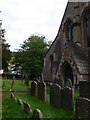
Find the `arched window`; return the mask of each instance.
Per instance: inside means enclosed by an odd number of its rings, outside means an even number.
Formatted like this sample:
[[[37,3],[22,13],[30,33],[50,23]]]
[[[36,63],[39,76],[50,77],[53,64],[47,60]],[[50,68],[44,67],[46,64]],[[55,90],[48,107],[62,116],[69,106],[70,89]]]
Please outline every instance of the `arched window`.
[[[73,31],[72,22],[69,20],[67,20],[65,24],[65,32],[66,38],[68,42],[72,42],[73,40]]]
[[[81,18],[81,27],[82,37],[81,35],[82,39],[82,44],[85,48],[90,47],[90,7],[86,7],[83,12]]]
[[[71,24],[72,23],[68,24],[67,29],[67,40],[70,41],[71,41]]]
[[[90,9],[89,12],[86,14],[85,19],[86,31],[86,35],[87,43],[87,47],[90,47]]]

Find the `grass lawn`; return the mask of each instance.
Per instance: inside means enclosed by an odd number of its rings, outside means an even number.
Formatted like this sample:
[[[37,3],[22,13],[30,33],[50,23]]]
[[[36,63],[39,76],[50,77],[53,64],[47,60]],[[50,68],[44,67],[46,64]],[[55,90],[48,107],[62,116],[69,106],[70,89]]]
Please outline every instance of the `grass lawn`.
[[[0,92],[2,89],[2,79],[0,79]]]
[[[22,85],[21,80],[15,80],[13,87],[13,89],[11,90],[18,91],[26,91],[27,90],[27,86],[24,84],[25,80],[23,80],[23,84]],[[5,82],[5,88],[2,88],[3,91],[9,91],[11,87],[12,81],[11,79],[6,79]],[[31,81],[29,81],[29,86],[31,83]],[[3,81],[2,79],[2,85],[3,83],[4,79]]]
[[[49,88],[47,88],[47,99],[45,103],[40,101],[37,97],[33,97],[29,96],[26,94],[15,94],[16,98],[19,98],[23,100],[21,101],[25,101],[27,102],[31,105],[32,111],[37,108],[41,110],[42,113],[44,118],[64,118],[63,120],[66,118],[68,119],[66,120],[69,120],[71,118],[73,120],[75,119],[73,114],[66,112],[65,111],[61,109],[57,109],[54,107],[50,105],[49,100]],[[13,101],[10,97],[10,93],[8,96],[3,99],[3,108],[2,106],[3,110],[2,111],[3,119],[6,118],[26,118],[24,119],[29,118],[29,120],[32,116],[32,114],[25,115],[27,114],[24,113],[24,109],[19,105],[18,105],[17,101]],[[18,82],[14,81],[16,82],[15,86],[18,86],[16,89],[16,87],[13,89],[17,90],[17,88],[19,89],[20,91],[21,87],[24,88],[24,85],[21,85],[20,81],[16,81]],[[77,90],[76,92],[75,90],[75,98],[79,95]],[[7,87],[4,89],[8,88],[9,88],[9,87],[8,83],[8,80],[6,86],[8,85],[8,87]],[[10,80],[9,83],[10,85]]]

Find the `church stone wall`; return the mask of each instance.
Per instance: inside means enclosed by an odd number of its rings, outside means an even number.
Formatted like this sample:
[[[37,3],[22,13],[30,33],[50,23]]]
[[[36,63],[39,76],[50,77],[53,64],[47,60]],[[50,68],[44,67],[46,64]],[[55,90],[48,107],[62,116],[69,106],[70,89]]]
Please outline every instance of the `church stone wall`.
[[[62,21],[58,31],[58,33],[55,39],[47,53],[44,60],[43,75],[44,82],[45,81],[52,81],[52,83],[55,79],[57,74],[57,72],[59,68],[63,52],[68,42],[66,36],[66,26],[69,20],[70,21],[71,21],[73,29],[73,42],[82,47],[82,48],[86,48],[86,42],[85,42],[83,34],[86,33],[83,31],[85,31],[83,27],[83,20],[84,12],[87,7],[89,8],[89,4],[85,2],[84,3],[82,2],[76,3],[78,2],[69,2],[66,7],[64,15],[62,19]],[[77,69],[76,71],[75,70],[76,74],[75,73],[74,80],[77,76],[77,74],[86,78],[88,76],[82,75],[81,74],[77,72]],[[50,56],[52,56],[53,60],[51,62]],[[64,54],[67,56],[68,56],[68,53]],[[90,52],[87,52],[88,56]],[[78,81],[76,80],[73,81],[77,81],[78,84]],[[69,59],[67,60],[70,60],[70,56]]]

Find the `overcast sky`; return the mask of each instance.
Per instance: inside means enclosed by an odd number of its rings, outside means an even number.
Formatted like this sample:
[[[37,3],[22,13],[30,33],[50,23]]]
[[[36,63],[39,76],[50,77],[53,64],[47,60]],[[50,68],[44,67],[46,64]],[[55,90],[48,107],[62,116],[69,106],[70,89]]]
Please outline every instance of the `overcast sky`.
[[[22,44],[24,40],[25,40],[31,35],[35,33],[38,33],[45,36],[47,40],[54,40],[56,36],[62,19],[67,3],[68,0],[1,0],[1,4],[0,11],[2,11],[1,16],[0,14],[0,19],[3,19],[2,23],[2,27],[6,30],[6,35],[5,35],[7,42],[11,45],[10,49],[13,51],[19,48],[20,44]]]

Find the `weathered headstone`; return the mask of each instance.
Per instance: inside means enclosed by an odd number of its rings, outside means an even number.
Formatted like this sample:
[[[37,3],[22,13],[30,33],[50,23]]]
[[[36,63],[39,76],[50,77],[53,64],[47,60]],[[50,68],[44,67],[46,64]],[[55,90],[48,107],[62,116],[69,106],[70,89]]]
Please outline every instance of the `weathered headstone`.
[[[5,80],[3,80],[3,84],[2,87],[5,88]]]
[[[5,88],[6,84],[7,76],[5,75],[2,80],[2,84],[3,82],[2,87]]]
[[[39,109],[35,109],[33,113],[33,120],[43,120],[43,117],[41,111]]]
[[[79,87],[80,97],[82,97],[90,99],[90,82],[88,81],[79,81]]]
[[[57,108],[61,108],[61,86],[60,86],[57,84],[52,84],[50,87],[50,104],[55,107]]]
[[[17,101],[17,99],[18,98],[14,97],[14,100]]]
[[[81,117],[85,119],[86,118],[88,118],[88,120],[90,119],[90,100],[89,99],[80,97],[81,98],[77,98],[76,100],[76,104],[75,108],[76,106],[75,113],[76,118],[77,118]]]
[[[73,114],[74,110],[74,90],[70,88],[63,88],[61,91],[61,105],[62,107],[65,111],[72,112]]]
[[[40,82],[38,78],[34,78],[33,81],[37,82],[36,83]]]
[[[37,86],[37,95],[40,100],[44,102],[46,101],[46,86],[45,82],[39,82]]]
[[[14,99],[14,97],[15,97],[13,93],[11,93],[11,98]]]
[[[60,85],[63,89],[64,85],[64,80],[60,78],[59,79],[55,79],[54,83]]]
[[[37,96],[37,82],[33,81],[31,84],[31,91],[30,92],[31,96]]]
[[[88,117],[90,120],[90,103],[89,101],[88,108]],[[90,102],[90,99],[89,100]]]
[[[24,75],[23,77],[22,73],[20,76],[21,84],[23,84]]]
[[[26,114],[31,113],[32,112],[30,104],[28,104],[28,103],[24,101],[23,103],[24,107],[24,110]]]
[[[25,75],[25,85],[28,86],[29,86],[29,75]]]
[[[79,89],[80,97],[83,97],[88,98],[88,82],[86,81],[79,81]]]
[[[27,86],[28,91],[27,89],[28,95],[29,97],[30,94],[30,90],[31,90],[29,86]]]
[[[15,78],[14,74],[13,77],[11,87],[10,91],[12,91],[14,84]]]
[[[72,88],[72,82],[69,78],[66,83],[66,87],[68,87]]]
[[[23,105],[23,103],[21,99],[18,99],[18,103],[19,105]]]

